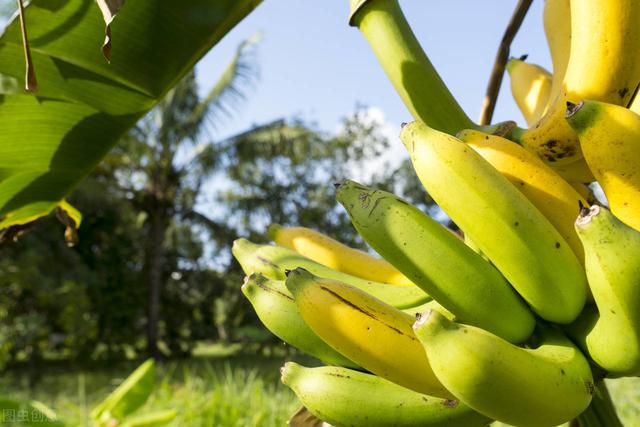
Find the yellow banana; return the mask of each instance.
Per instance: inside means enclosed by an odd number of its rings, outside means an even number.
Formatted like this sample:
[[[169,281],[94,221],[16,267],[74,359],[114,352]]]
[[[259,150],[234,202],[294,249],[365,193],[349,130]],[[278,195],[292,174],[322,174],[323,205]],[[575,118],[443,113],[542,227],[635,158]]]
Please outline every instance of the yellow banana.
[[[358,277],[383,283],[398,285],[413,285],[410,280],[384,259],[374,257],[362,251],[347,246],[317,231],[304,227],[283,227],[277,224],[272,224],[268,229],[269,236],[277,245],[291,249],[310,259],[333,269]]]
[[[578,133],[585,158],[602,187],[614,215],[631,227],[640,230],[640,116],[624,107],[593,101],[586,101],[570,107],[567,116],[567,121]]]
[[[287,287],[293,295],[301,315],[310,328],[322,339],[341,354],[376,375],[418,392],[444,398],[453,397],[436,378],[431,369],[424,350],[412,331],[413,317],[353,287],[334,280],[318,278],[305,270],[299,268],[289,272],[286,281]]]
[[[547,320],[559,323],[569,323],[577,317],[585,303],[587,292],[586,276],[580,262],[564,239],[543,215],[511,183],[469,146],[452,136],[432,129],[420,122],[414,122],[404,126],[401,133],[401,139],[407,148],[418,176],[433,199],[470,238],[501,272],[537,314]]]
[[[242,292],[252,305],[259,318],[266,328],[280,339],[306,353],[317,358],[325,363],[353,367],[359,367],[341,355],[319,338],[306,324],[302,318],[295,303],[284,282],[269,279],[258,273],[254,273],[246,277],[241,288]]]
[[[511,58],[507,64],[506,69],[510,77],[510,85],[512,94],[515,101],[523,115],[528,126],[535,124],[541,117],[548,102],[551,90],[552,78],[550,73],[542,67],[535,64],[525,62],[523,59]]]
[[[626,225],[613,216],[607,209],[594,205],[590,210],[585,208],[576,222],[576,228],[585,246],[587,276],[599,313],[585,312],[573,328],[573,335],[594,361],[605,370],[616,375],[636,376],[640,374],[640,285],[640,232]]]
[[[553,74],[551,87],[547,105],[545,108],[545,113],[548,108],[549,101],[555,100],[562,91],[563,82],[569,60],[571,44],[571,19],[570,0],[545,0],[543,14],[544,29],[551,56]]]
[[[583,260],[583,249],[574,227],[574,223],[579,211],[579,204],[588,205],[587,201],[568,183],[536,156],[514,142],[501,137],[473,130],[464,130],[456,136],[478,153],[512,183],[539,210],[560,233],[573,250],[579,260]]]
[[[595,386],[589,364],[583,354],[559,331],[549,328],[540,328],[540,345],[530,349],[520,348],[482,329],[452,322],[434,310],[419,317],[414,326],[417,336],[423,344],[438,379],[461,401],[477,411],[496,420],[518,426],[537,426],[542,427],[555,426],[569,421],[584,411],[591,401]]]
[[[526,148],[534,152],[549,163],[563,166],[579,160],[582,156],[577,136],[564,119],[566,101],[578,102],[584,99],[590,99],[624,106],[628,105],[640,82],[640,19],[640,3],[636,0],[582,0],[571,2],[571,44],[569,61],[563,83],[563,91],[552,101],[553,105],[538,124],[524,133],[514,135]]]

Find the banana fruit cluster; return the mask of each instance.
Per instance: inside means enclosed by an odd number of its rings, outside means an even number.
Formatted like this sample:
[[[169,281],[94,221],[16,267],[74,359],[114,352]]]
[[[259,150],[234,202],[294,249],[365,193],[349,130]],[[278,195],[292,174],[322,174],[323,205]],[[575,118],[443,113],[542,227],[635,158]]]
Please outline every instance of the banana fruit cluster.
[[[310,228],[270,225],[267,236],[276,244],[257,244],[238,238],[231,251],[247,275],[241,289],[266,327],[279,338],[327,365],[307,368],[289,361],[282,369],[282,381],[293,390],[310,413],[332,426],[486,426],[494,420],[516,426],[555,426],[576,419],[584,426],[621,426],[602,379],[640,375],[640,98],[636,100],[640,79],[640,2],[633,0],[545,0],[544,23],[553,62],[553,73],[518,58],[508,64],[512,93],[527,122],[527,129],[506,125],[477,126],[462,111],[423,52],[395,0],[352,0],[350,22],[363,33],[415,120],[403,125],[400,138],[426,191],[465,235],[462,239],[413,205],[393,194],[348,180],[336,184],[336,200],[343,206],[360,236],[379,256],[348,247],[338,240]],[[607,202],[595,199],[591,187],[601,186]]]

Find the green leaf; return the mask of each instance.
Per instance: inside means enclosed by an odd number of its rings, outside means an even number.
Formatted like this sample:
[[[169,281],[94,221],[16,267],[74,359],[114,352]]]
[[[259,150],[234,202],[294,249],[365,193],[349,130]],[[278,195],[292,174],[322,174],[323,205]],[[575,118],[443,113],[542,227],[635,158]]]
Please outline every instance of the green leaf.
[[[111,32],[118,35],[112,41],[112,62],[107,64],[99,50],[104,37],[104,23],[102,15],[94,0],[33,0],[25,9],[34,66],[38,73],[39,90],[37,94],[17,93],[14,84],[0,86],[0,230],[13,226],[21,227],[52,211],[97,164],[120,138],[150,109],[161,100],[165,93],[191,69],[197,61],[233,27],[259,4],[262,0],[189,0],[175,1],[157,0],[129,1],[120,10],[117,18],[111,24]],[[0,38],[0,72],[3,81],[24,83],[24,61],[19,21],[13,20]]]
[[[65,424],[57,420],[55,412],[41,402],[35,401],[22,401],[0,396],[0,425],[15,425],[35,426],[48,427],[61,427]]]
[[[144,404],[154,389],[155,381],[155,365],[153,359],[149,359],[141,365],[127,378],[101,403],[90,413],[91,417],[97,421],[104,422],[114,419],[118,421],[122,420]]]
[[[172,421],[177,415],[177,411],[172,409],[168,410],[161,411],[145,414],[130,418],[126,420],[121,425],[121,427],[155,427],[165,425]]]

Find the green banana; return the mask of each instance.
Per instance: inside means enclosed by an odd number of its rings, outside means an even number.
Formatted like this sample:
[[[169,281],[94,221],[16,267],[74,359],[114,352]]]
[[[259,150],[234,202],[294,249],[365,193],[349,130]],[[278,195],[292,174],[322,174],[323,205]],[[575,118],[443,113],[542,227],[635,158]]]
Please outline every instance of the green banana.
[[[254,308],[259,318],[266,328],[283,341],[314,357],[325,363],[358,368],[358,365],[343,356],[328,345],[315,334],[303,320],[291,294],[286,287],[284,281],[277,281],[271,280],[258,273],[254,273],[246,277],[241,289]]]
[[[522,342],[530,336],[535,326],[534,316],[524,302],[496,269],[439,223],[405,201],[390,193],[369,188],[347,180],[337,188],[336,198],[346,209],[356,230],[372,248],[412,281],[423,289],[461,321],[486,329],[511,342]]]
[[[451,394],[445,389],[432,372],[424,350],[410,328],[415,318],[389,305],[354,287],[338,281],[316,277],[300,267],[289,272],[286,282],[287,287],[293,295],[301,316],[307,324],[320,338],[342,354],[357,363],[365,369],[388,380],[418,392],[444,398],[452,398]]]
[[[285,270],[292,270],[301,266],[316,275],[341,281],[356,287],[397,308],[407,308],[419,305],[431,299],[425,292],[415,285],[398,286],[375,282],[355,277],[332,269],[311,260],[289,249],[272,245],[261,245],[255,244],[245,239],[238,239],[233,242],[232,252],[246,274],[257,272],[276,280],[285,280]]]
[[[350,25],[357,27],[367,40],[390,81],[414,118],[424,121],[435,128],[452,134],[464,128],[474,128],[475,124],[469,118],[448,89],[423,50],[406,20],[397,0],[350,0],[351,11],[349,21]]]
[[[592,374],[587,360],[577,348],[558,330],[545,327],[541,328],[539,347],[530,349],[517,347],[486,331],[472,326],[458,324],[450,321],[436,311],[428,311],[413,324],[416,335],[423,344],[429,360],[438,379],[459,399],[473,409],[496,420],[518,426],[555,426],[573,419],[588,407],[595,389]]]
[[[636,376],[640,375],[640,232],[624,224],[606,209],[594,204],[590,209],[584,209],[576,222],[576,229],[585,247],[587,277],[598,310],[585,311],[570,330],[570,334],[579,342],[581,346],[600,367],[615,375]]]
[[[403,427],[462,427],[485,426],[492,421],[457,401],[437,398],[418,393],[392,383],[377,376],[339,367],[326,367],[308,368],[289,361],[281,370],[281,381],[293,390],[307,409],[317,417],[334,426],[369,427],[386,427],[390,426]]]
[[[501,272],[538,315],[547,320],[563,324],[570,323],[578,316],[586,300],[587,284],[583,268],[570,247],[558,232],[531,202],[492,166],[470,147],[454,137],[430,128],[421,122],[414,122],[402,127],[401,139],[407,148],[418,176],[433,199],[470,238]]]

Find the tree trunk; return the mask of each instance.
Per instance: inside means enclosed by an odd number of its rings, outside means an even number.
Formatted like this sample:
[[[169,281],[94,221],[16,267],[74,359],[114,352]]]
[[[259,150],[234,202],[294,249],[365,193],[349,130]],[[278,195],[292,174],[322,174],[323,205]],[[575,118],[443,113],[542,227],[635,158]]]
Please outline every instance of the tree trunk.
[[[165,222],[163,213],[158,210],[154,212],[150,212],[150,225],[148,239],[147,261],[146,272],[147,276],[148,302],[147,343],[147,349],[150,356],[157,360],[161,357],[158,347],[158,326],[160,318],[160,300],[163,284],[164,258]]]

